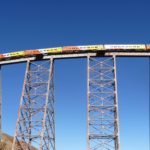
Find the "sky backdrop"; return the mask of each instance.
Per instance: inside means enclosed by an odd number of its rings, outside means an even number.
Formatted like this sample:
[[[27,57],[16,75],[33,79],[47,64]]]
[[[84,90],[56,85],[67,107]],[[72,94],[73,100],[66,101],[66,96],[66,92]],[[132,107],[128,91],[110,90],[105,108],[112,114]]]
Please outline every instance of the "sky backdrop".
[[[28,0],[24,1],[16,0],[11,1],[3,0],[0,3],[0,53],[3,53],[17,50],[54,47],[56,46],[73,45],[100,44],[113,44],[140,43],[150,43],[150,0],[94,0],[75,0],[77,1],[67,0],[56,1],[48,0]],[[120,128],[121,146],[121,150],[149,150],[149,67],[149,58],[117,58],[118,97],[119,97]],[[86,59],[70,59],[68,60],[57,60],[55,63],[55,86],[56,108],[56,145],[57,150],[86,150]],[[4,66],[2,71],[3,79],[3,131],[13,136],[15,129],[17,115],[24,77],[25,64],[18,64],[14,65]]]

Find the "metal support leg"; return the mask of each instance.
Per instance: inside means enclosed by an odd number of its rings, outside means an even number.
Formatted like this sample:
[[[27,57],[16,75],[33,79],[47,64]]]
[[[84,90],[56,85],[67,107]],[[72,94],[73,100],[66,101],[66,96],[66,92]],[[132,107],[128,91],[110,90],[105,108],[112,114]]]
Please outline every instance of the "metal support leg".
[[[88,61],[87,67],[88,73],[87,78],[87,91],[88,100],[87,105],[87,150],[120,150],[119,145],[119,124],[118,109],[117,90],[116,69],[116,61],[115,56],[113,57],[90,57],[90,54],[88,57],[87,63]]]
[[[52,58],[48,61],[42,61],[34,62],[28,61],[27,64],[24,82],[22,93],[16,126],[16,130],[13,143],[12,150],[31,150],[34,148],[40,150],[55,150],[55,132],[54,111],[54,90],[53,75],[54,67],[53,62],[53,58]]]
[[[0,143],[2,139],[2,78],[1,65],[0,67]]]

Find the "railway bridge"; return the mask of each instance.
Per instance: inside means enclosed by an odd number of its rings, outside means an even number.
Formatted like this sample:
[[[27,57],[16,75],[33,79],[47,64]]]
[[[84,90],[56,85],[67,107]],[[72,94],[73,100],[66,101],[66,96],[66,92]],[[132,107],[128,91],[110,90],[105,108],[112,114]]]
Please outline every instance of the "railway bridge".
[[[18,63],[26,62],[26,68],[23,86],[22,93],[20,100],[20,105],[18,111],[18,117],[16,123],[16,128],[13,143],[12,150],[31,150],[34,148],[41,150],[56,150],[55,141],[56,140],[55,133],[55,110],[54,105],[55,101],[54,92],[54,59],[81,58],[87,58],[87,138],[87,150],[120,150],[119,118],[118,105],[117,86],[117,82],[116,57],[150,57],[150,45],[140,44],[128,44],[126,45],[96,45],[74,46],[69,46],[52,48],[29,50],[13,52],[2,54],[0,54],[0,66],[11,64]],[[2,117],[2,96],[0,96],[0,120]],[[1,119],[0,122],[0,136],[2,132],[1,129]],[[0,92],[3,90],[0,87]]]

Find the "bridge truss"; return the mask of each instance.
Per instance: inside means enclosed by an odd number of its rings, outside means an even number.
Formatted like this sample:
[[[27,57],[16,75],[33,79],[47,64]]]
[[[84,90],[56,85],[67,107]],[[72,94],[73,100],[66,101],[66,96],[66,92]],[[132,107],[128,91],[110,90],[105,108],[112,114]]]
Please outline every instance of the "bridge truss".
[[[38,149],[41,150],[55,150],[55,133],[54,112],[54,92],[53,73],[54,69],[53,60],[52,58],[49,60],[45,61],[41,61],[35,62],[27,61],[27,65],[26,70],[24,82],[20,104],[18,115],[17,125],[16,126],[16,130],[13,143],[12,150],[29,150],[33,149],[33,147]]]
[[[120,150],[119,129],[118,101],[117,94],[116,62],[116,56],[145,56],[150,56],[149,52],[130,53],[124,52],[105,52],[105,54],[97,55],[97,53],[75,54],[56,55],[46,56],[43,57],[42,61],[34,61],[37,59],[34,57],[17,59],[15,60],[6,60],[0,62],[0,66],[2,65],[23,62],[27,62],[26,70],[22,93],[19,109],[18,116],[12,149],[13,150],[30,150],[34,149],[45,150],[56,150],[55,143],[55,113],[54,102],[55,104],[54,95],[54,83],[53,79],[54,75],[54,59],[75,58],[87,58],[87,150]],[[1,108],[1,102],[0,105]]]
[[[120,150],[119,145],[119,122],[118,111],[117,90],[116,69],[116,57],[92,57],[88,56],[88,69],[87,67],[88,73],[88,86],[87,90],[88,94],[87,95],[88,99],[87,106],[87,136],[88,150]]]

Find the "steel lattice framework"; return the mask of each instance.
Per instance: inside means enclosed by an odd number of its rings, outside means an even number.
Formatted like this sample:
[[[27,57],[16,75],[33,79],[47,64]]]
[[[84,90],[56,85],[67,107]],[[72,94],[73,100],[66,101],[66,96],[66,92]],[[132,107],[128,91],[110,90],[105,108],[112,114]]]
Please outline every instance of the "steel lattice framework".
[[[119,145],[119,124],[118,111],[117,90],[116,69],[116,60],[115,56],[113,57],[90,57],[90,54],[88,57],[88,63],[87,67],[88,71],[88,93],[87,118],[87,144],[88,146],[87,150],[120,150]]]
[[[2,137],[1,127],[2,117],[2,107],[1,66],[9,64],[27,62],[27,64],[20,105],[18,113],[18,117],[16,125],[16,129],[12,146],[12,150],[56,150],[55,143],[55,127],[54,96],[54,84],[53,77],[54,65],[53,60],[56,59],[79,58],[87,58],[87,130],[87,150],[120,150],[119,129],[118,101],[117,96],[116,62],[116,57],[124,57],[128,56],[139,57],[150,57],[150,44],[145,45],[141,44],[109,45],[103,45],[71,46],[41,49],[20,51],[0,54],[0,142]]]
[[[54,67],[53,62],[53,58],[49,58],[51,59],[47,61],[35,61],[33,62],[29,60],[28,59],[27,64],[24,82],[20,104],[17,123],[16,126],[16,130],[13,143],[12,150],[30,150],[34,149],[43,150],[55,150],[55,136],[54,107],[54,92],[53,73]]]

